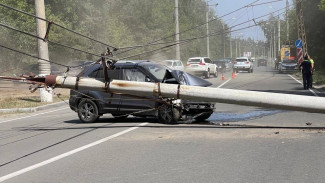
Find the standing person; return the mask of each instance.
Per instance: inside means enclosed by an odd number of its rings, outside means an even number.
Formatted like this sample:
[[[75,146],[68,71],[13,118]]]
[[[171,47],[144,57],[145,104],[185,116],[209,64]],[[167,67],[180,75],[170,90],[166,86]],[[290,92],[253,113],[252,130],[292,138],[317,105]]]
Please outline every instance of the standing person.
[[[279,61],[280,63],[279,59],[276,59],[275,62],[275,69],[278,69],[279,67]]]
[[[309,89],[310,85],[311,78],[312,66],[311,62],[308,59],[308,55],[305,55],[304,60],[300,65],[300,69],[302,70],[303,79],[303,83],[304,89]]]
[[[312,68],[311,72],[310,83],[310,88],[312,88],[313,80],[314,66],[314,60],[312,59],[311,58],[308,54],[308,59],[311,63]]]

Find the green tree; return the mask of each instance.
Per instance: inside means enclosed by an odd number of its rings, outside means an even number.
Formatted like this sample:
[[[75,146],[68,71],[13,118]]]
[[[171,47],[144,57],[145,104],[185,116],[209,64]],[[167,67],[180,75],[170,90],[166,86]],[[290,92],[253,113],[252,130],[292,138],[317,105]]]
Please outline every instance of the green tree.
[[[325,0],[321,0],[320,4],[319,5],[319,9],[323,11],[325,11]]]

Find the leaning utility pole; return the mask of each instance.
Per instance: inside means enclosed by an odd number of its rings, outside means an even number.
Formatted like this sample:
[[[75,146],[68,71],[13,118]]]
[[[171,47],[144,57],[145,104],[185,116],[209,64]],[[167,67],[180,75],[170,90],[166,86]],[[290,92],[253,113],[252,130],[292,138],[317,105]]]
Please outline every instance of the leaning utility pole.
[[[281,38],[280,40],[281,36],[281,28],[280,15],[278,15],[278,53],[280,56],[281,44]]]
[[[303,46],[302,45],[303,50],[303,54],[304,56],[307,52],[308,54],[307,43],[305,29],[304,21],[303,17],[302,2],[303,1],[297,1],[296,7],[297,21],[298,38],[302,40]]]
[[[207,39],[207,57],[211,58],[210,57],[210,53],[209,38],[209,6],[207,1],[206,3],[206,25]]]
[[[238,48],[237,44],[238,46],[237,37],[235,35],[235,39],[236,43],[235,41],[236,45],[236,59],[238,56],[238,51],[237,53]]]
[[[49,60],[48,43],[40,39],[38,39],[38,54],[39,58],[43,59],[45,60],[40,60],[38,60],[39,68],[39,75],[49,75],[51,72],[51,67],[49,62],[43,61],[48,59]],[[36,16],[45,19],[45,9],[44,0],[35,0],[35,12]],[[44,38],[46,34],[46,22],[42,20],[36,18],[37,34],[38,37]],[[40,94],[41,102],[53,102],[53,97],[51,91],[46,90],[45,88],[41,88],[40,90]]]
[[[224,24],[222,21],[223,29],[223,46],[224,58],[226,58],[226,37]]]
[[[194,101],[226,103],[248,106],[253,106],[289,110],[300,111],[325,114],[325,97],[318,97],[275,93],[239,90],[208,87],[191,86],[185,85],[161,83],[145,82],[138,82],[122,80],[111,80],[108,82],[97,80],[93,78],[82,77],[56,76],[49,75],[44,78],[38,78],[28,77],[23,80],[32,84],[34,79],[36,84],[43,83],[49,87],[65,88],[83,90],[89,90],[100,91],[110,93],[117,93],[137,97],[156,97],[160,99],[166,99],[166,103],[170,98],[169,102],[177,99]],[[0,79],[5,77],[0,76]]]
[[[289,41],[289,14],[288,16],[289,10],[289,2],[290,1],[286,0],[286,40]]]
[[[276,48],[275,39],[276,41],[275,32],[275,27],[273,30],[273,55],[275,59],[276,57]]]
[[[231,28],[229,28],[229,34],[230,48],[230,58],[232,59],[233,58],[232,51],[232,45],[231,32]]]
[[[178,8],[179,8],[178,4],[178,0],[175,0],[175,18],[176,34],[176,59],[179,60],[180,60],[180,46],[179,42],[180,38],[179,33],[179,19]]]

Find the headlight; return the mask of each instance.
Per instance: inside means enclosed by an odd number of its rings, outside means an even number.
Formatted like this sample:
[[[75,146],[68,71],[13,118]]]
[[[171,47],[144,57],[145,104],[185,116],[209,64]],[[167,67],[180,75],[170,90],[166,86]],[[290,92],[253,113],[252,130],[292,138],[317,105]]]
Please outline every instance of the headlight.
[[[181,103],[181,99],[176,99],[178,100],[173,100],[172,103],[175,104],[180,104]]]

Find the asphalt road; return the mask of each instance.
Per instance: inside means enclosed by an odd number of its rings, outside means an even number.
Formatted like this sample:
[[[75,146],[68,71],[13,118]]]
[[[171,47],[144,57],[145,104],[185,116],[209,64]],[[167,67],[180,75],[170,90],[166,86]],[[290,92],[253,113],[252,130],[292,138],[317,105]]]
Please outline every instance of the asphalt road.
[[[300,112],[273,110],[254,107],[239,106],[227,104],[216,104],[216,112],[205,123],[168,125],[156,123],[153,119],[143,118],[128,118],[122,121],[116,120],[109,115],[105,115],[98,123],[90,124],[79,123],[76,113],[72,112],[67,106],[31,114],[18,116],[0,120],[0,182],[116,182],[223,182],[227,183],[250,182],[324,182],[325,178],[325,157],[324,124],[325,115]],[[215,87],[305,95],[323,97],[323,94],[315,90],[302,90],[302,86],[288,74],[277,74],[272,68],[261,67],[255,68],[254,73],[239,73],[235,79],[231,79],[231,73],[226,73],[225,80],[221,80],[221,75],[217,78],[209,78]]]

